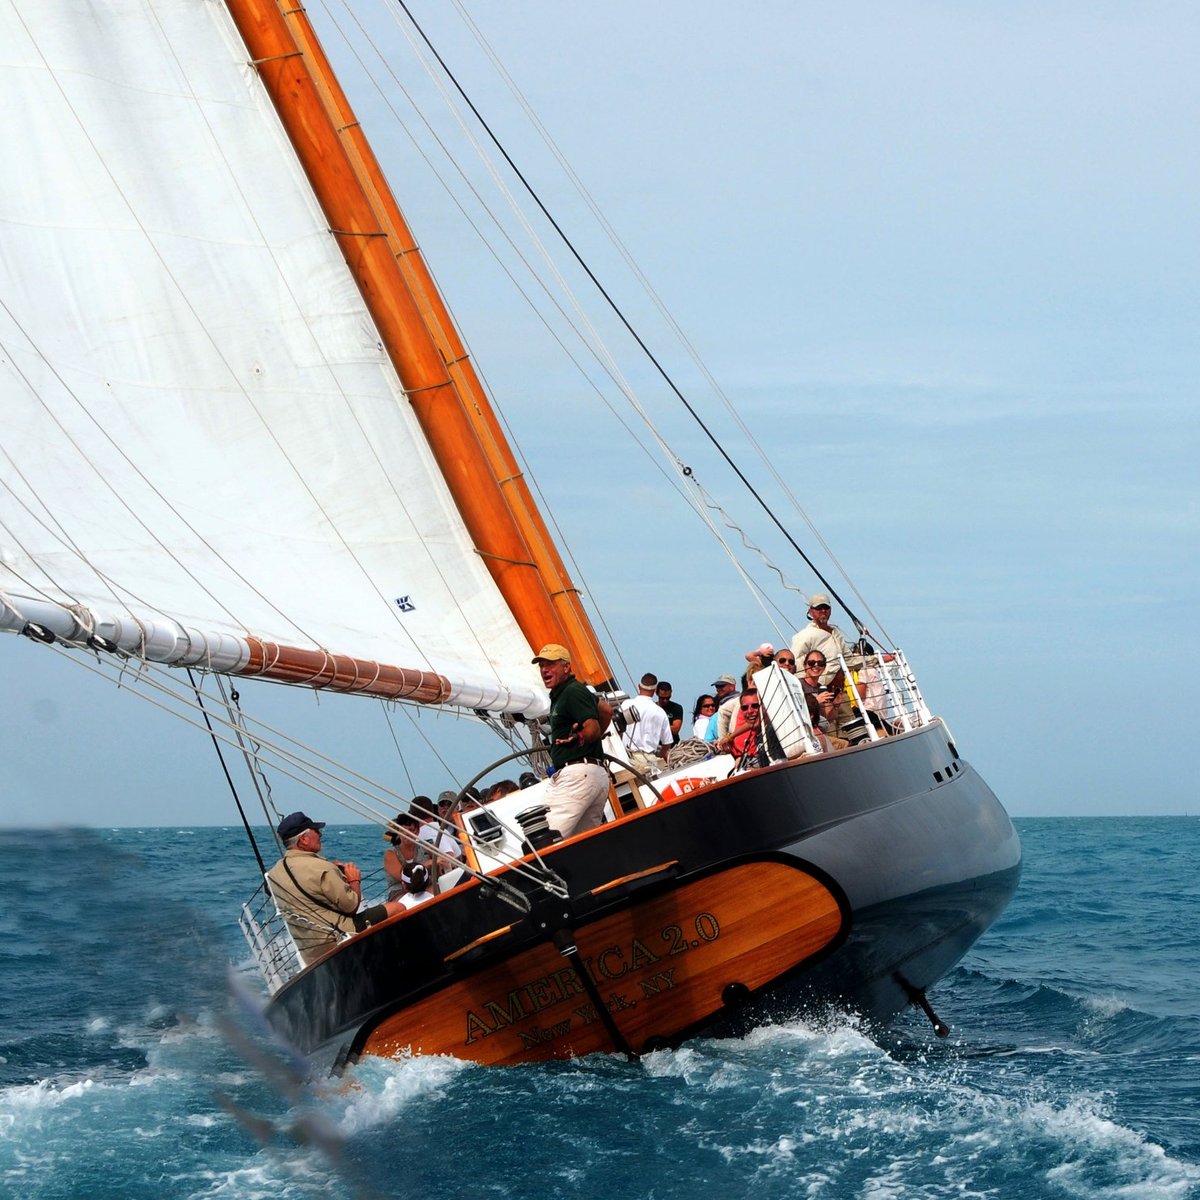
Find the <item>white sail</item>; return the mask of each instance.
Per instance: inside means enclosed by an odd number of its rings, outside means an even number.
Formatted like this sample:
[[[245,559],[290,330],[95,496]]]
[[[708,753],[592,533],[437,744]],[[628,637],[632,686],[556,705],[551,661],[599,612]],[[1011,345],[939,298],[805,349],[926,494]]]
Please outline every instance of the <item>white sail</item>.
[[[79,621],[147,657],[237,670],[251,639],[441,676],[444,703],[527,713],[543,711],[545,699],[524,639],[465,531],[349,272],[223,5],[202,0],[0,0],[0,66],[8,108],[0,134],[0,300],[0,623],[12,628],[74,605]]]

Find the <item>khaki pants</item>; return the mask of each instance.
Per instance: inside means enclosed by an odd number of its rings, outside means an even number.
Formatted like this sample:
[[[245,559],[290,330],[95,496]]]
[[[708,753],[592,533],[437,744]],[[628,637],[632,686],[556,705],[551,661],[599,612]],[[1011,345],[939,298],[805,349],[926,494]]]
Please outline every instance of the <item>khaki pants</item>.
[[[602,766],[592,763],[573,763],[557,770],[550,780],[546,801],[549,809],[547,821],[550,828],[558,830],[564,838],[597,826],[602,822],[603,810],[609,795],[609,775]]]

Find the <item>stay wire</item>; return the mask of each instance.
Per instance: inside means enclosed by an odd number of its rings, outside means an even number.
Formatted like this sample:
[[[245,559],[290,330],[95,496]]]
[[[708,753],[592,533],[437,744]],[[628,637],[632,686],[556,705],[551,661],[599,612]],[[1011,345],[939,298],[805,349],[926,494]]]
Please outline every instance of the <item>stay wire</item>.
[[[199,708],[203,716],[223,771],[230,788],[236,806],[261,873],[265,876],[267,869],[251,827],[244,810],[237,790],[224,757],[218,737],[210,719],[201,690],[190,667],[186,671]]]
[[[227,726],[233,730],[268,826],[277,826],[281,815],[275,805],[270,783],[265,774],[260,755],[262,744],[252,737],[246,725],[246,719],[240,704],[240,694],[231,683],[227,695],[224,677],[217,673],[215,680],[228,716]]]
[[[572,241],[549,211],[532,185],[522,172],[440,54],[404,0],[396,0],[399,5],[489,138],[559,238],[631,337],[719,454],[763,511],[832,597],[847,614],[861,635],[865,633],[865,626],[825,576],[797,542],[691,404],[574,245]]]

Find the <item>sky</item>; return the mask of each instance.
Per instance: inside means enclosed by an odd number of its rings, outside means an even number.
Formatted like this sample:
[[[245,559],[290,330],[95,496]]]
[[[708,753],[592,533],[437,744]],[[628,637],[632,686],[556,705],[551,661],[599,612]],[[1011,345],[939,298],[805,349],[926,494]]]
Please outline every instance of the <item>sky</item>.
[[[1196,738],[1179,693],[1197,659],[1200,229],[1199,11],[1187,3],[889,4],[544,3],[498,1],[468,10],[645,274],[916,671],[926,698],[1014,816],[1197,813]],[[650,669],[671,681],[685,709],[719,672],[740,673],[745,650],[786,639],[802,620],[813,575],[748,503],[664,386],[638,363],[626,369],[676,453],[766,551],[793,587],[772,623],[647,454],[510,294],[497,268],[454,214],[340,41],[333,3],[309,6],[474,354],[562,530],[591,607],[603,616],[622,683]],[[205,739],[21,638],[0,641],[0,750],[5,766],[0,822],[13,825],[231,824],[228,790]],[[828,561],[734,423],[605,243],[472,40],[452,4],[410,6],[488,120],[707,421],[820,567]],[[493,752],[445,716],[419,722],[448,761],[441,764],[401,715],[402,761],[380,706],[245,685],[244,701],[406,793],[463,781]],[[407,87],[428,95],[397,29],[385,22],[370,31]],[[625,421],[636,420],[609,384],[600,387]]]

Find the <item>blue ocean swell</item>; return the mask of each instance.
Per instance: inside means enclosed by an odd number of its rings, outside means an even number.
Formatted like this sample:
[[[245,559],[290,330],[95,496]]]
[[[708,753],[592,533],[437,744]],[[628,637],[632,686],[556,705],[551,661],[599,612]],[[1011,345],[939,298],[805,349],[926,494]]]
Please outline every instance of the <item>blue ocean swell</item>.
[[[228,1005],[227,967],[247,959],[234,918],[258,877],[237,830],[162,830],[0,835],[0,860],[10,883],[1,920],[0,1191],[30,1197],[215,1197],[426,1194],[432,1178],[462,1196],[693,1197],[698,1190],[753,1196],[1044,1196],[1179,1197],[1200,1195],[1200,1133],[1196,1126],[1200,1011],[1191,992],[1197,969],[1196,924],[1197,823],[1138,821],[1021,821],[1026,873],[1011,910],[932,997],[954,1036],[939,1042],[916,1013],[872,1038],[844,1015],[781,1024],[736,1041],[700,1041],[631,1065],[612,1058],[499,1071],[436,1059],[361,1064],[348,1079],[290,1092],[287,1071],[267,1076],[250,1064],[217,1024]],[[376,830],[331,827],[334,852],[372,866],[382,847]],[[253,1014],[240,1013],[240,1027],[254,1031]]]

